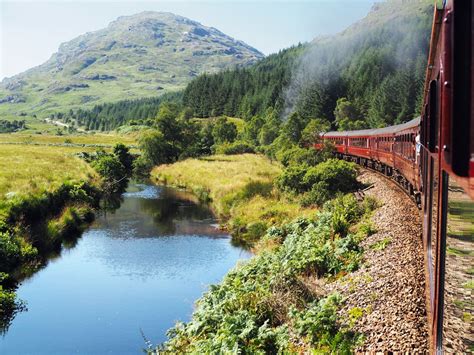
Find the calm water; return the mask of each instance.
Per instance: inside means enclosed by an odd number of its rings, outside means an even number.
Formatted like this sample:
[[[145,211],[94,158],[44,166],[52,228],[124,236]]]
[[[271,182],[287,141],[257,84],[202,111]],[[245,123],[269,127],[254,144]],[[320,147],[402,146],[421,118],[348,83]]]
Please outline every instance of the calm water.
[[[166,331],[178,320],[188,321],[193,309],[193,303],[207,288],[209,284],[218,282],[239,260],[249,258],[249,254],[241,249],[231,245],[229,236],[216,229],[211,212],[205,207],[189,202],[181,192],[163,187],[144,185],[133,185],[124,196],[124,201],[119,209],[99,218],[83,235],[74,248],[63,251],[60,257],[49,262],[48,266],[23,283],[18,290],[18,296],[28,302],[28,311],[17,315],[7,333],[0,341],[0,354],[140,354],[146,346],[142,334],[155,345],[166,339]]]

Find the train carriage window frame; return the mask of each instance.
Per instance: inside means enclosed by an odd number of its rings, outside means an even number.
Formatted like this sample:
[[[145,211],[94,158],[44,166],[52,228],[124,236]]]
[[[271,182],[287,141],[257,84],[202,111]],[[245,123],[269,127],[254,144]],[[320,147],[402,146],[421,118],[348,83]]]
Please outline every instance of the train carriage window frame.
[[[429,85],[430,89],[429,90],[428,115],[428,148],[430,152],[434,153],[438,150],[439,134],[439,110],[438,87],[438,80],[432,80]]]

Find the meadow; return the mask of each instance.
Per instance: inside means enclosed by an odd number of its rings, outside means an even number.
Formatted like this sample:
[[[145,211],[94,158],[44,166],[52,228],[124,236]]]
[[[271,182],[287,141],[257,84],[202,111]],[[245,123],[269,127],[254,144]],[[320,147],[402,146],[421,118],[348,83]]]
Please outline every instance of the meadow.
[[[7,143],[38,144],[67,144],[90,145],[101,145],[105,146],[109,145],[112,146],[119,142],[131,146],[136,145],[137,138],[136,134],[123,135],[113,134],[66,134],[62,135],[50,134],[31,134],[20,132],[16,133],[10,134],[0,134],[0,144]]]
[[[82,148],[62,146],[45,146],[6,144],[0,145],[0,200],[3,200],[10,196],[17,194],[23,195],[36,193],[40,191],[51,191],[56,189],[66,181],[87,181],[95,179],[97,176],[93,169],[84,161],[75,155],[78,153],[85,150],[93,151],[93,148]]]
[[[261,155],[251,154],[244,154],[240,155],[218,155],[197,159],[189,159],[169,165],[162,165],[155,168],[151,174],[152,178],[159,182],[182,188],[186,188],[194,193],[204,202],[210,202],[218,216],[227,221],[225,226],[229,229],[235,239],[251,243],[261,237],[270,226],[280,225],[300,216],[310,216],[315,212],[315,208],[303,208],[297,201],[293,201],[276,190],[273,185],[273,181],[282,171],[281,165]]]

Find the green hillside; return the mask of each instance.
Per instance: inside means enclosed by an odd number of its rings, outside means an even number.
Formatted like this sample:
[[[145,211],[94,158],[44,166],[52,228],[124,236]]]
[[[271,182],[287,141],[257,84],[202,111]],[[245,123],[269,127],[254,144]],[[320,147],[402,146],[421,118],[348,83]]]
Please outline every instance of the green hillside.
[[[222,114],[250,119],[253,115],[263,115],[268,108],[272,108],[285,118],[295,111],[306,122],[313,118],[320,118],[334,122],[337,100],[343,98],[348,99],[341,102],[341,109],[346,115],[338,120],[348,119],[337,126],[352,128],[367,126],[381,126],[409,120],[418,111],[426,64],[432,15],[432,2],[427,0],[393,0],[374,5],[368,16],[336,36],[315,39],[312,43],[285,51],[263,60],[253,67],[235,71],[227,71],[214,75],[202,75],[191,82],[184,92],[184,105],[190,107],[197,116],[204,117]],[[297,60],[289,53],[299,53]]]
[[[98,103],[157,96],[165,92],[182,88],[194,77],[205,72],[215,72],[235,66],[245,66],[255,62],[264,56],[259,51],[226,35],[214,28],[207,27],[186,18],[169,13],[144,12],[131,16],[121,17],[111,23],[107,28],[84,34],[60,46],[58,51],[45,63],[13,77],[5,79],[0,83],[0,116],[17,115],[23,112],[45,116],[54,111],[65,111],[71,108],[82,108],[91,107]]]

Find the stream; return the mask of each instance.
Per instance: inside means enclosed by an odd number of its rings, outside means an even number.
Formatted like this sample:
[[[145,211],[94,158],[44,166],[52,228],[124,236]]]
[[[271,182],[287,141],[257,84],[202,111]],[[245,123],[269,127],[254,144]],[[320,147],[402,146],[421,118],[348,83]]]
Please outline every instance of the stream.
[[[99,215],[95,222],[85,231],[75,246],[62,250],[60,256],[50,260],[46,267],[22,282],[17,291],[18,297],[26,302],[28,310],[17,314],[8,330],[0,339],[0,354],[141,354],[146,347],[146,340],[156,345],[166,340],[166,331],[178,321],[189,321],[196,300],[205,292],[210,284],[219,282],[227,272],[241,260],[251,258],[250,253],[232,243],[229,235],[218,229],[212,213],[207,206],[193,202],[190,195],[178,190],[162,186],[131,183],[122,197],[123,201],[117,210]]]

